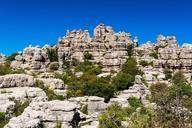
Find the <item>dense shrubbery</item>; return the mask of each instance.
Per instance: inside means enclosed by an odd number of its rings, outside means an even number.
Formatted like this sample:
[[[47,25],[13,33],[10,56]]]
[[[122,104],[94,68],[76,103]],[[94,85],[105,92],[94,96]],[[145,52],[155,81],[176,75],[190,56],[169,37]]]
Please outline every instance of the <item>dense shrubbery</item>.
[[[113,82],[112,82],[114,86],[115,86],[117,90],[123,90],[127,89],[131,86],[133,85],[134,77],[132,75],[120,72],[121,73],[118,73],[116,77],[113,78]]]
[[[100,128],[124,128],[122,125],[122,121],[124,121],[128,123],[130,128],[191,128],[192,126],[192,91],[192,86],[187,83],[185,78],[182,72],[178,71],[180,72],[176,72],[172,78],[173,84],[172,86],[169,86],[164,83],[158,83],[151,85],[150,89],[151,91],[151,96],[150,98],[151,102],[155,102],[156,103],[158,107],[156,109],[148,108],[144,107],[139,99],[133,97],[128,99],[130,107],[124,108],[120,108],[122,107],[117,104],[115,104],[109,107],[106,112],[105,112],[100,116],[99,120],[100,124]]]
[[[58,50],[53,48],[49,48],[48,50],[47,48],[48,59],[49,57],[50,62],[57,62],[58,60],[58,53],[57,55],[58,51]]]
[[[152,92],[151,100],[156,103],[157,103],[158,106],[160,106],[157,110],[157,120],[156,124],[157,126],[168,127],[175,128],[173,127],[181,128],[185,127],[186,128],[191,128],[192,118],[192,113],[191,115],[192,107],[192,86],[187,83],[185,78],[182,72],[181,73],[180,71],[175,73],[172,79],[173,83],[173,85],[171,86],[167,86],[166,84],[160,83],[155,84],[151,86],[151,94]]]
[[[85,62],[79,62],[75,60],[71,62],[65,62],[65,66],[69,68],[64,71],[66,71],[65,73],[61,75],[58,74],[55,76],[63,80],[68,86],[68,97],[79,96],[85,96],[83,95],[93,96],[91,95],[97,96],[104,97],[106,102],[107,101],[115,94],[115,92],[126,89],[133,85],[135,75],[139,74],[140,73],[137,67],[137,63],[134,58],[129,58],[126,63],[122,66],[122,71],[118,73],[115,77],[111,78],[111,76],[98,78],[97,75],[101,73],[102,73],[102,67],[100,64],[96,64],[88,61],[88,60],[83,61]],[[75,76],[76,71],[77,72],[83,72],[83,75],[79,77]],[[74,68],[74,71],[70,70]]]

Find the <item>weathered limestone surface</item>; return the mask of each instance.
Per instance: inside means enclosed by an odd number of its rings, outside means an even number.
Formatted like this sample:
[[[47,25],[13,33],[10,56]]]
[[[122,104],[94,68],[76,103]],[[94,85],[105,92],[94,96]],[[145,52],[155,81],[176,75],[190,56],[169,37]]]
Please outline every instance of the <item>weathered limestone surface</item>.
[[[66,89],[66,86],[65,86],[63,81],[59,79],[53,78],[36,78],[36,80],[42,81],[44,84],[44,86],[48,87],[53,90],[56,89]]]
[[[34,86],[34,80],[32,76],[23,74],[9,74],[11,75],[0,76],[0,88],[16,87],[30,87]]]
[[[62,126],[62,128],[71,128],[70,123],[70,122],[72,119],[75,112],[75,110],[77,107],[78,106],[74,103],[67,101],[51,101],[47,102],[33,102],[26,108],[22,114],[22,115],[19,116],[11,119],[7,125],[6,124],[5,128],[37,128],[41,126],[43,124],[45,128],[54,128],[57,126],[57,122],[61,122]]]
[[[47,101],[47,97],[45,93],[42,89],[33,87],[12,87],[8,88],[0,88],[0,112],[3,112],[7,114],[11,114],[13,113],[15,108],[15,104],[13,100],[24,102],[25,101],[28,99],[32,99],[32,102]]]
[[[47,45],[46,45],[42,48],[41,48],[38,46],[34,47],[30,46],[24,49],[23,53],[20,54],[15,57],[15,62],[14,60],[11,64],[11,67],[17,69],[24,69],[41,70],[45,70],[47,64],[49,64],[48,56],[47,53],[47,49],[51,47]]]
[[[74,30],[72,31],[67,33],[65,37],[59,39],[58,50],[58,56],[59,60],[60,70],[62,70],[63,66],[63,60],[73,59],[73,58],[78,60],[82,62],[84,58],[84,52],[87,52],[93,55],[94,61],[102,63],[104,67],[103,71],[109,72],[111,71],[115,71],[119,69],[122,63],[124,63],[127,57],[127,48],[129,45],[133,45],[132,36],[128,33],[123,32],[115,33],[112,28],[113,27],[107,26],[103,25],[105,24],[99,24],[94,30],[94,34],[93,38],[90,37],[88,31],[76,30],[78,31]],[[137,38],[135,38],[134,42],[137,43]]]

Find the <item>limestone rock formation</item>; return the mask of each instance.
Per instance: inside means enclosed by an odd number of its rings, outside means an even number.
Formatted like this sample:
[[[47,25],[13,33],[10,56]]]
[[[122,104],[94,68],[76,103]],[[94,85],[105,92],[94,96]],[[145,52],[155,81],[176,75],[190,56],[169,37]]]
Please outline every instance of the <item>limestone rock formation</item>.
[[[62,128],[71,128],[70,123],[72,120],[75,110],[77,107],[77,105],[71,102],[67,101],[50,101],[48,102],[32,102],[25,110],[20,116],[10,119],[9,123],[4,127],[7,128],[17,128],[15,127],[22,128],[37,128],[41,126],[42,125],[46,128],[54,128],[57,126],[57,122],[60,122],[62,126]]]
[[[63,60],[76,59],[80,61],[81,63],[84,59],[84,52],[87,52],[93,55],[94,60],[93,61],[102,63],[104,67],[104,71],[110,72],[108,71],[118,70],[120,66],[125,60],[127,57],[127,48],[129,45],[133,45],[132,36],[128,33],[123,32],[115,33],[112,28],[113,27],[107,26],[103,25],[105,24],[99,24],[94,30],[94,34],[93,38],[90,37],[88,31],[84,31],[80,30],[68,32],[66,36],[62,38],[59,39],[58,50],[58,56],[59,60],[60,70],[62,70],[63,66]],[[136,38],[135,41],[137,41]]]
[[[11,75],[0,76],[0,88],[16,87],[30,87],[34,86],[34,80],[32,76],[23,74],[9,74]]]
[[[15,57],[15,62],[14,60],[11,64],[11,67],[15,69],[24,69],[41,70],[45,70],[46,66],[49,62],[47,52],[47,48],[51,47],[49,46],[46,45],[46,46],[42,48],[38,46],[34,47],[30,46],[24,49],[23,53],[20,54]]]

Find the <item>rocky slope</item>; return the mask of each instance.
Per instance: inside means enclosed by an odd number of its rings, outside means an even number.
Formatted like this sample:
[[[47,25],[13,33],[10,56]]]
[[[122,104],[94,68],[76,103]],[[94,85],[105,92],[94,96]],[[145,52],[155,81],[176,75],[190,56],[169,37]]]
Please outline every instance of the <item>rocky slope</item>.
[[[97,128],[99,124],[98,119],[101,113],[106,112],[107,107],[117,101],[122,107],[129,107],[128,99],[131,97],[135,97],[141,100],[144,106],[150,106],[155,109],[155,104],[148,101],[147,96],[151,95],[149,88],[151,84],[158,82],[164,82],[170,85],[171,81],[167,76],[165,69],[170,71],[172,74],[178,70],[183,70],[189,81],[191,81],[192,61],[192,46],[188,44],[185,44],[181,47],[178,46],[178,42],[174,36],[165,37],[160,35],[155,43],[148,42],[138,47],[138,37],[132,38],[131,34],[123,32],[114,33],[112,27],[101,24],[94,29],[93,37],[90,37],[89,31],[78,30],[68,31],[65,36],[58,39],[58,44],[53,47],[46,45],[42,48],[38,46],[34,47],[30,46],[24,49],[22,53],[19,53],[11,63],[10,65],[13,70],[21,69],[25,71],[23,74],[9,74],[0,76],[0,112],[5,113],[10,120],[5,126],[5,128],[38,128],[42,127],[49,128],[54,128],[59,126],[63,128],[73,128],[74,115],[78,113],[81,119],[80,124],[82,128]],[[60,79],[55,75],[69,72],[69,68],[64,67],[67,61],[78,60],[74,62],[81,62],[86,61],[85,54],[89,57],[88,61],[102,66],[102,72],[96,76],[99,78],[110,76],[115,77],[121,69],[123,65],[130,56],[134,57],[138,63],[137,65],[142,73],[135,76],[135,81],[132,86],[124,90],[119,91],[116,95],[107,102],[101,97],[95,96],[67,97],[68,86],[64,80],[69,80],[66,78]],[[19,116],[14,116],[18,101],[24,103],[29,100],[29,104]],[[85,74],[82,72],[77,72],[72,68],[70,71],[75,74],[75,77],[79,78]],[[0,65],[6,62],[6,57],[2,54],[0,54]],[[50,93],[53,100],[49,101]],[[87,111],[83,113],[82,112],[83,107]],[[52,97],[58,97],[55,99]]]

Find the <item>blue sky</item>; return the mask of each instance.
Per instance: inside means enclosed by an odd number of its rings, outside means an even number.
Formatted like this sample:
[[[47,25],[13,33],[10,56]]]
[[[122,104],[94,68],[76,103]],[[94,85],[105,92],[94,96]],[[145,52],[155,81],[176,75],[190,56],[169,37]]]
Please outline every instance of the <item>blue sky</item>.
[[[180,44],[187,42],[192,42],[192,1],[188,0],[118,0],[0,0],[0,51],[8,55],[14,52],[21,50],[30,44],[34,45],[38,44],[42,46],[45,44],[56,44],[58,38],[64,35],[67,29],[71,30],[81,28],[90,30],[91,33],[94,27],[100,23],[103,23],[107,25],[113,26],[115,31],[124,31],[132,33],[132,35],[139,37],[140,44],[150,40],[154,42],[158,34],[171,35],[175,35],[177,38]]]

